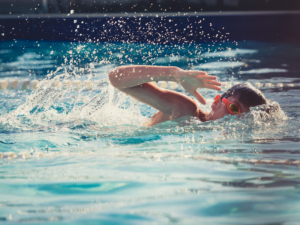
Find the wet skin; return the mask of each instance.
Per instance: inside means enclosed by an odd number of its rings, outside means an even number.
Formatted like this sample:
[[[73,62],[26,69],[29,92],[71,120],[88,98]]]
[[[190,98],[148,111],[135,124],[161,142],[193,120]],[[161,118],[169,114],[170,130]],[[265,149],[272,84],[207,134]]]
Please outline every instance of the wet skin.
[[[225,103],[222,101],[217,102],[219,103],[213,102],[213,104],[211,106],[212,110],[211,111],[208,115],[208,120],[216,120],[222,118],[230,113],[227,108]],[[241,109],[241,113],[246,113],[250,111],[249,107],[245,107],[243,104],[238,101],[236,97],[232,96],[226,99],[229,100],[227,101],[233,102],[239,105]]]

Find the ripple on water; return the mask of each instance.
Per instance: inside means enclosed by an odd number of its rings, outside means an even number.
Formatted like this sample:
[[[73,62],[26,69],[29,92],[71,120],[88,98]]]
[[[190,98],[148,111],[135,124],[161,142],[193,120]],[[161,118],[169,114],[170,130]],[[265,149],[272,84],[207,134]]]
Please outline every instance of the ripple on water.
[[[83,45],[78,43],[40,42],[39,52],[34,42],[29,42],[26,53],[20,51],[26,43],[18,41],[12,49],[7,50],[8,41],[1,43],[1,78],[8,79],[18,74],[24,78],[41,78],[40,85],[35,91],[0,91],[0,151],[3,155],[11,153],[15,156],[0,158],[0,208],[0,220],[18,223],[29,223],[50,222],[80,224],[97,222],[138,224],[169,223],[196,224],[200,220],[204,223],[226,224],[282,223],[299,221],[299,176],[300,154],[298,145],[300,124],[298,105],[299,87],[264,89],[266,97],[278,102],[283,110],[268,117],[259,106],[243,116],[228,116],[218,121],[202,123],[192,118],[183,118],[179,120],[166,122],[150,128],[140,125],[156,111],[114,90],[107,80],[108,71],[115,66],[133,64],[175,65],[185,69],[202,69],[216,74],[221,81],[260,82],[263,78],[265,83],[298,82],[294,71],[299,70],[297,46],[283,45],[271,50],[272,44],[247,42],[238,46],[228,43],[212,46],[208,44],[180,45],[176,46],[166,45],[107,43],[103,44],[87,43]],[[91,90],[66,85],[54,86],[55,81],[76,80],[90,79],[95,87]],[[211,104],[217,92],[208,90],[199,90]],[[210,110],[209,104],[201,107],[205,110]]]

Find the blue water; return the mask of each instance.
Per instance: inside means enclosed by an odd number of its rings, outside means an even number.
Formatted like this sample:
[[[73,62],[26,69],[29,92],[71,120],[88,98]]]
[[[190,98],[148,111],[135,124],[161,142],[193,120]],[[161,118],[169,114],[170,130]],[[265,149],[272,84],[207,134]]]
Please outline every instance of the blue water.
[[[23,158],[0,159],[0,222],[13,224],[50,222],[60,224],[267,224],[300,224],[300,175],[299,171],[300,105],[299,96],[300,44],[249,42],[166,45],[115,43],[85,43],[30,41],[17,40],[0,42],[0,76],[2,80],[39,79],[40,83],[36,90],[0,90],[0,152],[28,153],[31,157]],[[250,82],[296,84],[296,87],[270,88],[261,89],[267,98],[278,102],[283,110],[279,114],[262,118],[257,116],[258,108],[242,117],[229,116],[217,121],[202,123],[192,118],[184,118],[146,128],[141,124],[156,111],[127,97],[110,86],[107,77],[110,68],[130,64],[166,65],[177,66],[184,69],[200,69],[216,75],[221,82]],[[93,84],[92,90],[79,86],[52,85],[65,80],[91,80]],[[218,91],[200,90],[210,104]],[[200,106],[208,111],[211,105]]]

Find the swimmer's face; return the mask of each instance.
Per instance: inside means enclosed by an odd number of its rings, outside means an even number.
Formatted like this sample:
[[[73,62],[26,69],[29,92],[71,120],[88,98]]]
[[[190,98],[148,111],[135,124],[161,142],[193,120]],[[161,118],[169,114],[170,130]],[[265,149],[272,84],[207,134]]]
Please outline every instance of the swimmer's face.
[[[211,107],[212,109],[212,110],[209,114],[209,119],[207,120],[216,120],[222,118],[230,113],[228,110],[226,105],[223,101],[216,102],[214,102]],[[245,113],[250,111],[249,107],[246,107],[241,103],[233,96],[227,98],[228,101],[233,102],[239,105],[241,110],[241,113]]]

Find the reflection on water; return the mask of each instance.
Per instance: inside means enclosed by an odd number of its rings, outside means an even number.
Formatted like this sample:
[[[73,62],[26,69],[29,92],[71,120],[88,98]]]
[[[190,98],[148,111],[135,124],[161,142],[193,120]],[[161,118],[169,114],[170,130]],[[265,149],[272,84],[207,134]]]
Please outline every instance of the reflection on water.
[[[173,45],[129,44],[112,43],[102,44],[87,43],[39,42],[14,41],[1,43],[0,78],[8,80],[19,76],[23,79],[40,79],[40,86],[34,91],[18,91],[12,90],[0,92],[0,153],[14,152],[18,157],[13,159],[0,159],[0,220],[18,223],[36,223],[48,221],[61,223],[84,224],[97,222],[139,224],[168,223],[195,224],[200,220],[208,224],[264,224],[297,223],[299,219],[299,165],[300,160],[299,141],[300,130],[299,111],[299,87],[288,87],[262,90],[266,97],[280,104],[282,111],[273,116],[264,116],[258,107],[243,116],[228,116],[220,120],[202,123],[193,118],[185,118],[175,121],[169,121],[150,128],[140,125],[156,111],[131,99],[111,87],[107,79],[108,70],[117,66],[130,64],[167,65],[178,66],[184,69],[202,69],[215,74],[222,81],[285,83],[299,83],[298,72],[300,68],[298,63],[300,46],[295,45],[246,42],[238,45],[222,44],[191,44]],[[55,81],[74,80],[92,80],[94,89],[65,85],[55,86]],[[200,90],[211,104],[217,91]],[[20,157],[22,152],[29,153],[29,158]],[[210,104],[200,107],[210,110]]]
[[[289,71],[285,69],[269,68],[263,68],[261,69],[253,69],[246,71],[239,71],[239,74],[257,74],[272,73],[284,73]]]
[[[244,65],[246,63],[235,61],[231,62],[229,61],[227,62],[213,62],[205,63],[201,65],[195,67],[195,69],[201,70],[202,69],[217,69],[215,68],[221,69],[225,69],[229,68],[240,67]]]

